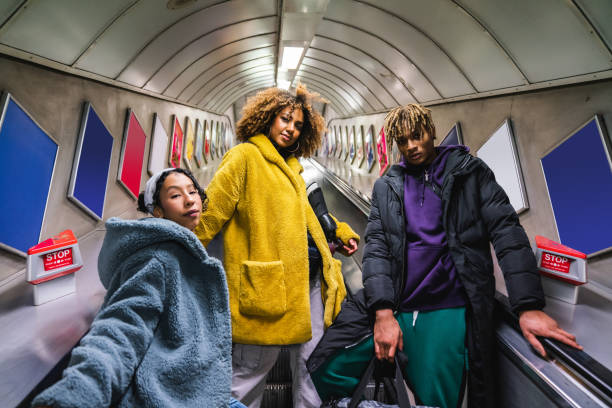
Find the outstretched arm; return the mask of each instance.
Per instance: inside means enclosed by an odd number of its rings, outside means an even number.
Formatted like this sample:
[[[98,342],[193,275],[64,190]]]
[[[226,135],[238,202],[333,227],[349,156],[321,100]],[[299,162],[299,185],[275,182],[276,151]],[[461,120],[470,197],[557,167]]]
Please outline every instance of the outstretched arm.
[[[33,406],[90,407],[105,407],[113,405],[124,395],[132,380],[134,372],[142,359],[152,340],[163,309],[165,285],[163,265],[155,258],[130,268],[131,275],[107,301],[93,322],[89,332],[72,351],[69,365],[64,372],[61,380],[43,392],[33,400]]]
[[[527,237],[505,192],[497,183],[490,169],[486,168],[480,175],[481,213],[485,222],[505,279],[511,304],[515,312],[519,314],[519,322],[524,337],[543,357],[547,356],[541,343],[537,340],[536,336],[550,337],[576,348],[583,349],[576,341],[575,336],[563,330],[558,326],[557,322],[541,310],[544,306],[544,296],[541,286],[540,276],[537,270],[536,262]]]

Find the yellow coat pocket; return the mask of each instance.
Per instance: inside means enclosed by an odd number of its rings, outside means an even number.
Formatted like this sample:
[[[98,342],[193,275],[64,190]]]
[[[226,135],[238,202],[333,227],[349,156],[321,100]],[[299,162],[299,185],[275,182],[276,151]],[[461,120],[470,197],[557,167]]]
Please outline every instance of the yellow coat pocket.
[[[247,315],[267,317],[279,317],[285,314],[287,310],[285,276],[284,266],[281,260],[269,262],[245,261],[241,264],[240,285],[239,308],[241,314]]]

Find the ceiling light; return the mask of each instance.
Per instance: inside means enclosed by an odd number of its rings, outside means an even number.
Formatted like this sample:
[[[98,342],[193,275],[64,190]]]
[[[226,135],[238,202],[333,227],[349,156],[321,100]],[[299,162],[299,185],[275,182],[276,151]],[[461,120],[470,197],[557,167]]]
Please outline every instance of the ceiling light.
[[[283,80],[284,79],[279,79],[278,81],[277,79],[277,84],[278,88],[288,90],[291,84],[291,81]]]
[[[291,69],[297,69],[299,61],[300,61],[302,53],[303,53],[304,47],[284,47],[283,50],[282,64],[282,68]]]

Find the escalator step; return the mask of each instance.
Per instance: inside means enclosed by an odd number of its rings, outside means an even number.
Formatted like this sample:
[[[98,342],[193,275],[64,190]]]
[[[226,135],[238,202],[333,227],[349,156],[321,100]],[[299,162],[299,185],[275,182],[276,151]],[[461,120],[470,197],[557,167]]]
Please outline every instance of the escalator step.
[[[290,356],[288,348],[283,347],[275,364],[268,374],[265,388],[262,400],[261,408],[292,408],[292,377],[290,365]]]
[[[266,385],[262,400],[261,408],[292,408],[292,383],[268,383]]]
[[[267,383],[291,383],[292,379],[290,364],[290,358],[289,349],[285,347],[282,347],[278,358],[275,364],[268,374],[267,379]]]

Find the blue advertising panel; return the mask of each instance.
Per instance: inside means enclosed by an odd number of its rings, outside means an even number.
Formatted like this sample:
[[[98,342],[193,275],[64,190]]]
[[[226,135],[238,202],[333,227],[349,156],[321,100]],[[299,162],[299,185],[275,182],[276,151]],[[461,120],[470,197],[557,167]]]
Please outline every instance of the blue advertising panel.
[[[459,122],[457,122],[451,129],[447,134],[440,144],[440,146],[455,145],[463,144],[463,140],[462,136]]]
[[[29,248],[39,243],[44,217],[58,150],[58,145],[13,98],[7,93],[2,96],[0,123],[0,188],[3,198],[0,202],[0,247],[20,255],[24,256]]]
[[[612,183],[611,142],[606,132],[600,117],[596,116],[589,121],[543,157],[541,161],[561,243],[586,254],[593,254],[612,248],[612,211],[610,211],[612,200]]]
[[[113,143],[113,138],[89,102],[84,105],[83,116],[76,149],[68,193],[68,198],[96,220],[102,220],[106,193],[107,182]]]

